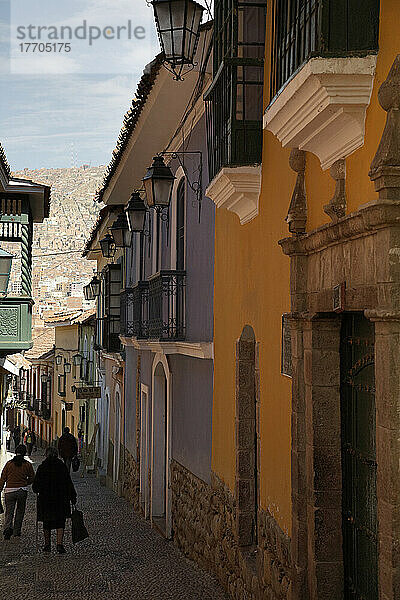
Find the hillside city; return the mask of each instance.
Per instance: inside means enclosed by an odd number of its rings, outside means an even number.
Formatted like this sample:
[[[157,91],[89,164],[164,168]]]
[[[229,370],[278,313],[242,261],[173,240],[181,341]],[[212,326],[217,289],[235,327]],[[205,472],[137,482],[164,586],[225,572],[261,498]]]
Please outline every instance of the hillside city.
[[[83,287],[93,274],[93,266],[90,262],[82,260],[81,254],[86,240],[97,217],[100,207],[94,199],[94,195],[102,180],[104,172],[104,166],[93,167],[88,164],[77,167],[50,169],[24,170],[13,174],[17,177],[32,180],[51,186],[51,198],[50,217],[43,222],[34,225],[33,254],[33,282],[32,287],[35,304],[33,308],[33,324],[35,329],[41,328],[44,324],[45,319],[63,311],[90,307],[92,303],[85,301],[83,297]],[[10,293],[17,296],[20,292],[19,259],[14,260],[10,284]],[[12,243],[2,245],[18,257],[18,252]]]

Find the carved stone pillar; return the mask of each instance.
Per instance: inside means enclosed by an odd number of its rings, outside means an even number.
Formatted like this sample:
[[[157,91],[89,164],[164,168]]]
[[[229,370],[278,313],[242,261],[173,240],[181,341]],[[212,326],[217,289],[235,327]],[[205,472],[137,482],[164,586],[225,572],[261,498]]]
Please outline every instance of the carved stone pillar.
[[[332,177],[336,182],[335,191],[330,203],[324,206],[325,213],[329,215],[333,222],[335,222],[340,218],[344,217],[346,213],[346,196],[345,187],[346,167],[345,160],[342,159],[335,162],[330,169],[330,173]]]
[[[305,233],[306,229],[307,215],[307,210],[305,182],[306,153],[303,151],[296,148],[292,148],[289,160],[290,168],[297,173],[297,177],[295,187],[292,196],[286,220],[289,226],[289,232],[293,234]]]
[[[400,202],[400,55],[397,55],[386,80],[381,86],[378,93],[378,99],[381,106],[387,113],[387,118],[385,128],[376,154],[372,162],[369,175],[374,184],[380,200]]]

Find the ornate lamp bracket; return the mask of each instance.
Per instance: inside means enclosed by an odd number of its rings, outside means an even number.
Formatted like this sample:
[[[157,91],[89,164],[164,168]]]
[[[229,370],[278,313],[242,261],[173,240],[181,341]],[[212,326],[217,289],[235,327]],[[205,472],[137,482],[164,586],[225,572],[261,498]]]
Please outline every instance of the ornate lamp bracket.
[[[289,226],[289,232],[293,234],[301,234],[306,232],[307,212],[307,208],[305,184],[306,152],[297,148],[292,148],[289,160],[290,168],[297,173],[297,177],[288,212],[285,220]]]

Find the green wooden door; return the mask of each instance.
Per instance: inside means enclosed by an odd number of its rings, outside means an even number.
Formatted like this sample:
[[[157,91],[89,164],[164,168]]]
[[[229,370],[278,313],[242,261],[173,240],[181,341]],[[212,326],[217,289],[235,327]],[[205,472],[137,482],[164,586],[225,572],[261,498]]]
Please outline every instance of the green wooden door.
[[[374,325],[361,314],[346,314],[343,320],[341,344],[341,405],[343,494],[342,498],[343,516],[343,551],[346,600],[378,600],[377,520],[376,469],[376,425],[375,402],[374,347]]]

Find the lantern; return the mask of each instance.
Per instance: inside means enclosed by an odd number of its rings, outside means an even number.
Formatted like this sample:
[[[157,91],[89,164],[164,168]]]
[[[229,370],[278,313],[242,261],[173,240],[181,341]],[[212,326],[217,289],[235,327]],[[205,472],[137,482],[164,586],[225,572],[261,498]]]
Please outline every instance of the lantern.
[[[44,374],[42,374],[41,377],[41,382],[43,385],[47,384],[48,380],[48,375]]]
[[[111,258],[114,256],[115,250],[115,243],[113,238],[108,232],[105,237],[100,241],[101,252],[102,252],[103,257],[107,258]]]
[[[5,294],[7,293],[8,285],[10,277],[12,265],[13,255],[6,251],[0,248],[0,293]]]
[[[64,373],[71,373],[71,363],[67,362],[64,362]]]
[[[100,291],[101,283],[98,277],[95,275],[89,284],[91,292],[91,293],[93,296],[93,298],[97,297],[100,295]]]
[[[185,65],[192,66],[199,39],[200,31],[200,26],[202,19],[204,7],[193,0],[153,0],[152,4],[154,12],[156,27],[165,62],[168,63],[177,80],[182,79],[182,73]]]
[[[124,211],[118,215],[118,217],[111,227],[111,233],[115,243],[115,246],[121,248],[126,248],[130,247],[132,238],[132,233],[128,227],[127,217]]]
[[[81,363],[82,358],[81,354],[78,353],[73,356],[73,360],[74,366],[79,366]]]
[[[85,286],[84,287],[84,296],[85,300],[90,301],[94,299],[94,297],[90,283]]]
[[[162,156],[157,156],[153,158],[153,163],[142,180],[144,185],[146,196],[146,203],[149,208],[156,208],[160,209],[169,207],[175,177],[169,167],[165,165],[164,160]]]
[[[56,359],[56,365],[61,365],[62,359],[62,355],[57,355],[55,361]]]
[[[144,202],[139,193],[140,192],[134,192],[132,195],[128,204],[125,208],[125,212],[127,217],[128,226],[131,232],[135,232],[140,233],[144,231],[146,215],[147,210]]]

